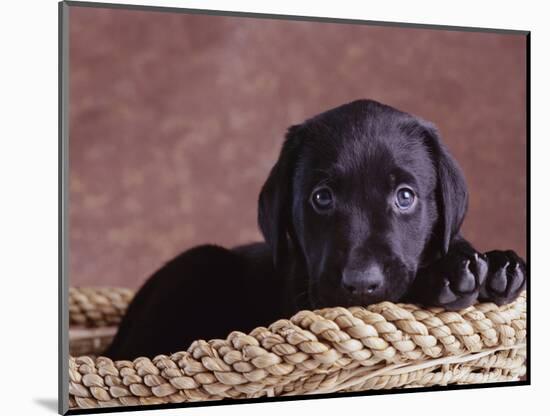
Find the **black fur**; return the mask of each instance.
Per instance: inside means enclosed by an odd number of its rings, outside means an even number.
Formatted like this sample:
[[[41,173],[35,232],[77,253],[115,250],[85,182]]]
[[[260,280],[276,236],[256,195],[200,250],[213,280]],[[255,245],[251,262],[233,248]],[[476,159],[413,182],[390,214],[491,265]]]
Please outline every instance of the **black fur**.
[[[138,292],[122,322],[118,333],[105,355],[115,359],[130,359],[186,349],[193,340],[225,337],[234,329],[246,331],[292,314],[300,309],[333,306],[365,305],[385,300],[415,302],[446,307],[451,310],[468,306],[478,299],[504,303],[512,301],[525,288],[526,266],[522,259],[510,251],[478,252],[458,234],[467,209],[468,193],[462,172],[443,144],[434,126],[414,116],[370,100],[360,100],[330,110],[289,129],[279,158],[260,193],[258,221],[266,242],[229,249],[213,246],[200,246],[185,252],[156,272]],[[404,187],[416,196],[410,209],[396,203],[396,192]],[[326,202],[328,192],[328,208],[314,202],[319,198]]]

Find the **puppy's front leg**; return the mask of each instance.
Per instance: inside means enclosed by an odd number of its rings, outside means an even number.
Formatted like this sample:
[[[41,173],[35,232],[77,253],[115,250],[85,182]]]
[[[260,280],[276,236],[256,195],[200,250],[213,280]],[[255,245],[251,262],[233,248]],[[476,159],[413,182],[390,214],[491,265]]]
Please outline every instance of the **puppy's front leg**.
[[[527,270],[526,263],[512,250],[503,251],[499,250],[494,250],[485,253],[488,263],[488,271],[486,279],[480,290],[479,297],[479,301],[488,301],[493,302],[499,305],[509,303],[516,299],[526,286],[527,274]]]
[[[450,310],[457,310],[472,305],[478,298],[480,291],[484,286],[489,269],[486,256],[478,252],[465,240],[459,236],[450,243],[448,252],[444,256],[427,267],[419,270],[407,300],[421,303],[428,306],[441,306]]]
[[[526,286],[526,264],[516,253],[510,250],[506,251],[495,250],[482,254],[478,252],[465,240],[459,236],[453,240],[446,255],[429,266],[419,270],[411,291],[407,299],[414,302],[418,302],[430,306],[441,306],[450,310],[460,309],[471,305],[478,300],[486,302],[493,302],[499,305],[509,303],[516,299]]]

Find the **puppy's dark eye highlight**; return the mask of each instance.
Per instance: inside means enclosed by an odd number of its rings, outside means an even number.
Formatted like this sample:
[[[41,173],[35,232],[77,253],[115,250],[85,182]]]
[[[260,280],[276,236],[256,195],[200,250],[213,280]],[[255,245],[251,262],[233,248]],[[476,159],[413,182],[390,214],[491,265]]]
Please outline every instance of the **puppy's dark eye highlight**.
[[[416,197],[413,190],[407,187],[401,187],[396,191],[395,198],[395,205],[401,210],[407,210],[411,208],[414,204]]]
[[[330,189],[326,187],[322,187],[324,188],[319,188],[315,190],[312,194],[311,198],[311,202],[314,207],[317,211],[325,212],[333,208],[334,200],[333,195]]]

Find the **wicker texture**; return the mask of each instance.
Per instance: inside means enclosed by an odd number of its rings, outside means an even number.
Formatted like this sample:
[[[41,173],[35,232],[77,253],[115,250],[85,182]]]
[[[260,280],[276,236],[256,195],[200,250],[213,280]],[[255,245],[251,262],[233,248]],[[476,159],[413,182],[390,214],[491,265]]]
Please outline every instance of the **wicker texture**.
[[[329,308],[316,311],[301,311],[289,320],[279,320],[267,328],[258,327],[249,334],[234,331],[225,340],[195,341],[188,350],[170,355],[160,355],[152,359],[142,357],[131,361],[113,361],[104,357],[70,357],[70,407],[74,408],[171,403],[210,400],[350,391],[516,380],[525,373],[526,339],[526,298],[524,294],[513,303],[500,307],[490,303],[478,304],[458,312],[451,312],[438,308],[423,309],[413,305],[385,302],[367,307]],[[75,288],[70,296],[79,295]]]
[[[130,289],[122,288],[103,287],[101,288],[69,288],[69,306],[70,326],[101,327],[112,325],[118,325],[128,305],[134,294]]]

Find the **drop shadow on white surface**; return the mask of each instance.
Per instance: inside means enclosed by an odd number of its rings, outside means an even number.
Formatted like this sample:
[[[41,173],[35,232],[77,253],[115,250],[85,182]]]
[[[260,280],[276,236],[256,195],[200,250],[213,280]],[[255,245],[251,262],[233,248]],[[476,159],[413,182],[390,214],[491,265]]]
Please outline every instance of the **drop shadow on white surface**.
[[[35,397],[34,402],[40,405],[46,409],[49,410],[54,413],[57,414],[58,408],[58,402],[57,398],[36,398]]]

